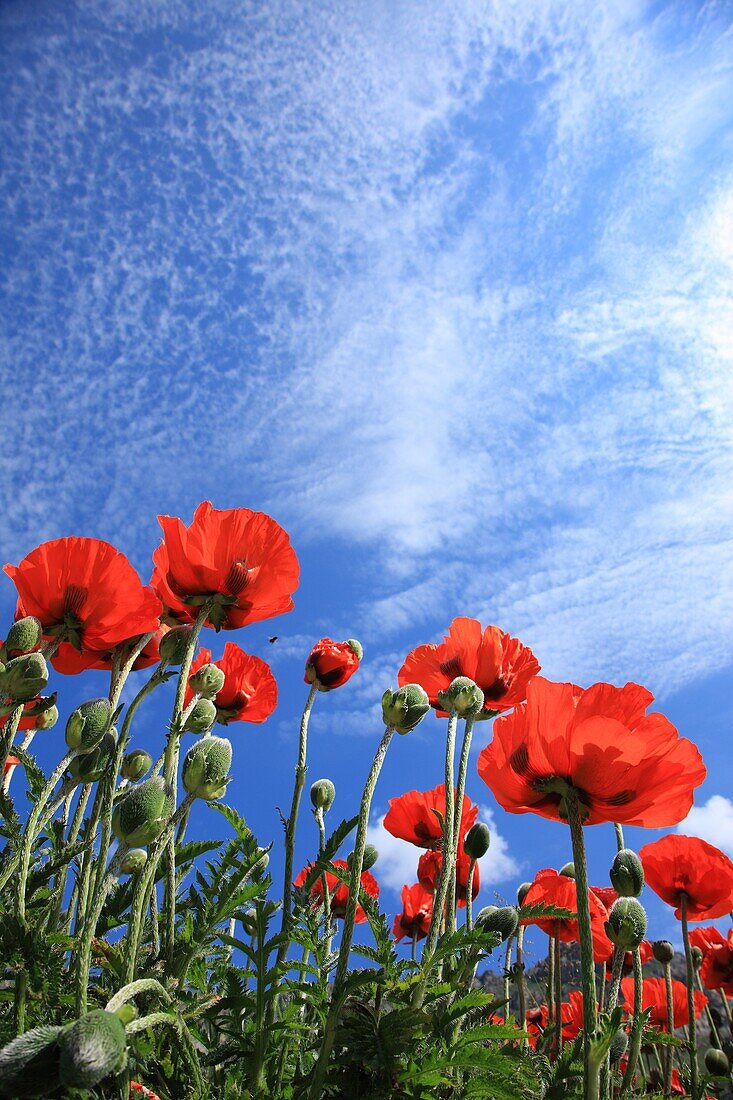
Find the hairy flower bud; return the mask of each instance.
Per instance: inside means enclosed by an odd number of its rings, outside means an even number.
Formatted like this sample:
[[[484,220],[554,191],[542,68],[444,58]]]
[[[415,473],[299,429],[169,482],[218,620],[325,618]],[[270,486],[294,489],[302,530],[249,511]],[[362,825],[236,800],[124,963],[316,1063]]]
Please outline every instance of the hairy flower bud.
[[[355,639],[348,639],[346,644],[354,653],[358,661],[363,660],[363,648],[360,642]]]
[[[154,776],[131,788],[125,793],[115,807],[112,819],[112,826],[115,836],[132,848],[146,846],[153,842],[162,831],[174,808],[170,790],[161,776]]]
[[[721,1050],[714,1048],[709,1048],[706,1053],[704,1058],[705,1066],[708,1072],[714,1076],[727,1077],[730,1072],[730,1063],[725,1053]]]
[[[43,631],[41,622],[33,616],[26,616],[15,621],[9,629],[4,644],[4,653],[10,658],[29,653],[36,649],[41,644]]]
[[[208,736],[195,743],[187,752],[183,762],[182,775],[183,786],[188,793],[198,798],[209,800],[221,798],[224,794],[230,778],[228,774],[232,759],[232,746],[229,740],[214,736]]]
[[[28,702],[33,699],[44,689],[48,681],[48,669],[45,659],[41,653],[29,653],[16,657],[10,661],[0,675],[0,691],[17,703]]]
[[[134,848],[127,852],[121,862],[121,872],[128,875],[132,875],[138,871],[146,864],[148,857],[147,852],[141,848]]]
[[[62,1031],[59,1037],[59,1071],[62,1084],[69,1088],[80,1089],[91,1089],[109,1074],[122,1068],[125,1062],[127,1043],[124,1025],[117,1015],[103,1010],[93,1010]]]
[[[215,664],[209,663],[201,666],[189,679],[189,686],[196,693],[207,699],[213,699],[225,684],[225,672]]]
[[[387,688],[382,697],[382,710],[384,723],[400,734],[407,734],[415,728],[430,710],[430,704],[428,696],[424,689],[418,684],[408,684],[395,691]]]
[[[694,967],[697,971],[701,968],[703,960],[703,954],[701,949],[696,946],[691,946],[690,953]]]
[[[474,717],[480,713],[484,703],[484,693],[473,680],[464,676],[458,676],[451,683],[446,691],[438,693],[439,702],[449,712],[453,711],[460,717],[465,718]]]
[[[671,942],[664,940],[652,942],[652,950],[654,958],[659,962],[663,964],[671,963],[675,953]]]
[[[169,665],[176,667],[182,664],[189,646],[192,629],[190,625],[178,625],[166,632],[161,639],[159,646],[160,657]]]
[[[374,845],[366,844],[364,851],[362,865],[362,872],[369,870],[374,866],[378,859],[379,853]],[[352,851],[347,858],[347,864],[350,869],[352,865],[354,853]]]
[[[518,889],[517,894],[518,903],[520,906],[523,904],[526,897],[530,889],[531,889],[532,883],[524,882],[526,883],[522,883]]]
[[[197,734],[206,733],[212,728],[216,720],[217,711],[214,703],[210,700],[205,698],[201,698],[194,704],[189,713],[184,724],[184,730]]]
[[[66,742],[69,748],[79,750],[83,752],[89,752],[99,744],[109,727],[112,716],[112,706],[106,698],[99,698],[85,702],[74,710],[67,721],[65,735]]]
[[[574,863],[573,861],[567,863],[560,869],[559,874],[575,880],[576,876]]]
[[[57,706],[52,702],[49,707],[45,707],[36,715],[34,723],[34,728],[38,731],[51,729],[57,724],[59,717],[59,712]]]
[[[478,822],[469,830],[464,839],[464,847],[465,851],[472,860],[480,859],[489,850],[491,837],[489,828],[485,823]]]
[[[619,1029],[613,1038],[610,1045],[609,1056],[612,1064],[618,1064],[628,1049],[628,1035],[623,1029]]]
[[[610,871],[610,880],[617,893],[622,897],[638,897],[642,892],[644,885],[644,874],[642,862],[635,852],[629,849],[622,849],[615,855]]]
[[[252,937],[256,935],[257,931],[257,915],[255,909],[249,909],[241,916],[241,923],[246,934]]]
[[[144,777],[152,766],[153,761],[151,755],[140,747],[131,751],[124,756],[122,762],[121,771],[124,778],[134,781],[138,781]]]
[[[647,926],[647,917],[644,909],[639,901],[632,897],[620,897],[613,905],[609,913],[609,918],[604,924],[605,931],[611,942],[625,950],[631,950],[638,947],[646,934]]]
[[[17,1100],[48,1095],[60,1087],[58,1038],[63,1029],[59,1026],[41,1025],[13,1039],[0,1050],[0,1096]]]
[[[327,811],[331,808],[336,794],[335,787],[332,781],[328,779],[321,779],[314,782],[310,789],[310,796],[313,807]]]
[[[499,934],[505,943],[516,931],[520,920],[517,909],[512,906],[497,907],[491,905],[482,909],[476,917],[475,926],[485,932],[494,932]]]
[[[81,783],[88,783],[97,782],[108,770],[112,762],[117,744],[117,740],[114,731],[107,731],[100,742],[91,752],[76,756],[70,763],[69,768],[71,775]]]

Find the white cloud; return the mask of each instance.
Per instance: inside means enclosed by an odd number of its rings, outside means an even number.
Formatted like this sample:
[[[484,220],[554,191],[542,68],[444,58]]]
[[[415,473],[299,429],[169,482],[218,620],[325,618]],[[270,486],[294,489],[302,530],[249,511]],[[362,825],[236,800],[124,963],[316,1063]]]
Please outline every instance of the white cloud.
[[[707,841],[733,858],[733,801],[721,795],[712,795],[704,805],[693,807],[685,820],[678,825],[677,832],[698,837]]]

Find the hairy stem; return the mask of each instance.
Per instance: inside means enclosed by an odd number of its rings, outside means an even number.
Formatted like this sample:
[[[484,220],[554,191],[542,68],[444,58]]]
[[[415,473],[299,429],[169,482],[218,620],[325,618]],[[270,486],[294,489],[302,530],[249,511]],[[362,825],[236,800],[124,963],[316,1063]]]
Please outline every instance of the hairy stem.
[[[578,915],[578,925],[581,953],[581,986],[583,997],[583,1019],[584,1093],[586,1100],[595,1100],[598,1096],[599,1081],[598,1068],[591,1061],[590,1046],[596,1025],[596,1003],[597,999],[589,902],[587,864],[580,805],[577,791],[570,787],[565,797],[568,821],[570,828],[575,872]]]
[[[683,890],[680,894],[679,906],[680,910],[687,976],[687,991],[689,1022],[689,1037],[688,1046],[690,1062],[690,1084],[692,1100],[700,1100],[699,1077],[696,1036],[696,1025],[694,995],[694,977],[695,971],[690,944],[687,912],[688,900],[687,895]]]

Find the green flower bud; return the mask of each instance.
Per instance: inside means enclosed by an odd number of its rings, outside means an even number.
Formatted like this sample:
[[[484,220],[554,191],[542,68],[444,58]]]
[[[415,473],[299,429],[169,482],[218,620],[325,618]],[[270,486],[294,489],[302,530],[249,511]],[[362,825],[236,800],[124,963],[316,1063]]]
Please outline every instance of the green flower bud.
[[[232,759],[232,744],[226,739],[213,736],[208,736],[195,743],[188,751],[184,759],[182,771],[182,780],[185,790],[196,797],[208,800],[221,798],[224,794],[230,778],[228,774]]]
[[[703,960],[703,954],[701,949],[696,946],[691,946],[690,953],[693,965],[696,970],[700,970]]]
[[[362,871],[370,870],[378,860],[379,853],[375,846],[367,844],[364,850],[362,866]],[[354,853],[352,851],[347,858],[347,864],[350,869],[352,865]]]
[[[207,699],[213,699],[224,685],[225,677],[223,670],[213,663],[202,665],[191,678],[190,676],[189,684],[192,690]]]
[[[14,701],[18,703],[27,702],[35,698],[46,686],[48,682],[48,669],[44,656],[40,653],[29,653],[17,657],[7,663],[4,670],[0,675],[0,691]]]
[[[310,796],[313,807],[317,809],[328,811],[331,807],[334,801],[336,792],[333,782],[328,779],[320,779],[313,783],[310,790]]]
[[[60,1057],[59,1068],[62,1084],[70,1088],[81,1089],[91,1089],[111,1073],[120,1070],[125,1063],[127,1045],[124,1025],[117,1015],[103,1010],[93,1010],[64,1030],[59,1038]]]
[[[560,869],[559,874],[572,879],[576,878],[574,863],[573,861],[567,863]]]
[[[117,1009],[115,1013],[125,1026],[138,1018],[139,1014],[138,1010],[132,1001],[123,1004]]]
[[[32,616],[27,616],[15,621],[9,629],[4,645],[5,653],[11,658],[21,655],[28,654],[41,645],[43,632],[42,625],[38,619]]]
[[[123,758],[121,768],[122,776],[128,780],[137,781],[143,778],[151,768],[153,763],[152,756],[146,751],[140,748],[128,752]]]
[[[533,883],[524,882],[526,883],[521,884],[517,892],[518,903],[520,906],[523,904],[526,897]]]
[[[617,1064],[625,1054],[628,1048],[628,1034],[622,1029],[616,1033],[611,1042],[609,1053],[611,1064]]]
[[[384,723],[400,734],[407,734],[415,728],[430,710],[430,703],[427,694],[419,684],[408,684],[395,691],[387,688],[382,698],[382,709]]]
[[[257,931],[257,915],[255,909],[250,909],[245,912],[241,918],[242,925],[244,930],[247,935],[252,936],[256,935]]]
[[[190,625],[178,625],[166,632],[161,639],[159,647],[160,658],[168,664],[175,667],[181,665],[187,653],[190,641],[192,629]]]
[[[121,862],[121,873],[128,875],[132,875],[141,869],[146,864],[148,857],[147,852],[141,848],[135,848],[128,851]]]
[[[108,770],[111,764],[116,750],[117,742],[114,732],[109,731],[103,735],[101,742],[90,752],[77,756],[70,762],[69,769],[71,775],[81,783],[88,783],[97,782]]]
[[[210,699],[202,698],[195,703],[186,719],[184,726],[184,730],[199,734],[208,732],[213,726],[216,720],[217,711],[214,704]]]
[[[491,836],[489,828],[486,824],[478,822],[467,833],[464,840],[464,849],[470,858],[476,860],[481,858],[489,849]]]
[[[705,1066],[708,1072],[714,1076],[727,1077],[730,1072],[730,1063],[725,1053],[721,1050],[714,1048],[709,1048],[706,1053],[704,1058]]]
[[[605,931],[611,942],[625,950],[631,950],[637,948],[644,938],[647,928],[647,917],[644,909],[639,901],[632,897],[620,897],[613,905],[609,913],[609,918],[604,924]]]
[[[466,676],[459,676],[452,681],[446,692],[439,693],[438,698],[443,708],[448,711],[455,711],[459,717],[465,718],[474,717],[480,713],[484,703],[484,694],[475,682]]]
[[[617,893],[622,897],[638,897],[642,892],[644,885],[644,874],[642,862],[637,854],[629,849],[622,849],[615,855],[610,871],[610,880]]]
[[[58,721],[59,717],[59,710],[53,702],[51,705],[40,712],[35,719],[34,726],[37,731],[50,729],[54,727]]]
[[[654,958],[659,962],[664,964],[671,963],[675,953],[673,946],[669,941],[662,940],[652,942],[652,950]]]
[[[65,734],[66,742],[69,748],[89,752],[99,744],[109,727],[112,716],[112,706],[106,698],[100,698],[85,702],[74,710],[67,721]]]
[[[361,644],[358,640],[354,639],[348,639],[346,643],[349,647],[355,654],[358,660],[361,662],[363,658],[363,648]]]
[[[14,1039],[0,1050],[0,1097],[16,1100],[46,1096],[60,1087],[58,1039],[63,1029],[58,1026],[43,1025],[26,1032]]]
[[[115,836],[132,848],[146,846],[153,842],[162,831],[174,808],[170,790],[161,776],[154,776],[128,790],[115,806],[112,819],[112,826]]]
[[[268,867],[270,859],[268,851],[263,848],[258,848],[259,857],[255,866],[256,869],[260,872],[264,871]]]
[[[506,942],[517,930],[519,922],[519,915],[517,909],[512,906],[499,907],[493,906],[487,906],[480,911],[475,920],[475,926],[482,931],[498,933],[502,937],[502,942]]]

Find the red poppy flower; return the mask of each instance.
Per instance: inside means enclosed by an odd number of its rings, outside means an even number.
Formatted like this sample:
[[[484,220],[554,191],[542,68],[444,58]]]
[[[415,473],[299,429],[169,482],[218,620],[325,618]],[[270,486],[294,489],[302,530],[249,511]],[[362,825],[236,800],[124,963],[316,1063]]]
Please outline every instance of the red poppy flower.
[[[274,710],[277,704],[277,684],[268,664],[259,658],[248,654],[234,643],[227,642],[221,659],[212,662],[225,673],[225,683],[214,699],[219,723],[226,725],[233,721],[264,722]],[[192,665],[189,678],[204,665],[211,663],[211,650],[201,647]],[[187,706],[193,695],[190,687],[187,683],[184,705]]]
[[[642,940],[639,946],[640,960],[642,966],[653,958],[653,952],[652,943],[647,940]],[[633,970],[633,951],[625,951],[622,966],[622,974],[630,974]],[[606,966],[605,976],[607,981],[612,981],[612,966],[610,960]]]
[[[328,870],[325,872],[326,882],[331,900],[331,916],[345,918],[349,895],[349,887]],[[378,899],[379,893],[379,887],[377,882],[369,871],[363,871],[361,875],[361,887],[368,896]],[[310,895],[316,903],[322,903],[323,897],[323,874],[320,874],[311,888]],[[299,874],[293,883],[297,887],[302,887],[312,869],[312,864],[308,864]],[[358,924],[366,921],[367,917],[362,905],[358,903],[355,920]],[[348,863],[344,860],[333,860],[333,866],[339,868],[348,873]]]
[[[733,862],[722,852],[702,839],[672,833],[645,846],[639,851],[647,884],[662,900],[676,907],[675,916],[680,919],[680,895],[687,894],[687,916],[690,921],[712,920],[722,916],[733,908]]]
[[[446,716],[439,703],[438,693],[446,691],[453,679],[459,676],[470,677],[484,692],[484,717],[508,710],[526,698],[527,682],[540,670],[540,665],[530,649],[495,626],[487,626],[483,631],[479,621],[461,616],[453,620],[442,644],[423,644],[409,653],[398,674],[398,685],[403,686],[410,683],[419,683],[428,694],[431,704],[440,716]]]
[[[689,941],[691,946],[698,947],[704,956],[714,944],[724,944],[727,942],[715,926],[692,928],[689,933]]]
[[[336,642],[329,638],[322,638],[313,647],[306,663],[304,681],[311,684],[317,681],[320,690],[331,690],[341,686],[349,680],[359,667],[362,654],[361,647],[356,641]]]
[[[158,516],[165,537],[153,555],[154,569],[151,581],[172,618],[180,622],[195,621],[200,606],[211,596],[218,597],[206,623],[216,629],[234,629],[288,612],[293,608],[292,594],[298,586],[299,563],[286,532],[270,516],[243,508],[219,510],[206,501],[199,505],[189,528],[177,517]]]
[[[577,886],[575,880],[552,869],[543,869],[538,872],[523,901],[523,908],[539,903],[550,905],[577,913]],[[588,893],[594,958],[596,962],[603,962],[610,958],[613,952],[613,946],[605,932],[604,925],[608,918],[608,910],[590,889]],[[569,918],[526,918],[521,921],[525,924],[536,924],[543,932],[564,942],[578,941],[579,937],[577,917]]]
[[[705,988],[722,990],[727,996],[733,996],[733,929],[729,930],[726,940],[716,928],[706,930],[708,934],[706,949],[703,949],[703,960],[700,972],[701,979]],[[690,934],[691,942],[694,936]]]
[[[38,714],[32,713],[35,706],[40,702],[42,697],[40,695],[23,704],[23,712],[19,723],[18,730],[25,731],[35,728],[38,717]],[[0,716],[0,730],[6,725],[10,718],[10,714]]]
[[[422,884],[418,883],[411,886],[405,885],[402,890],[401,896],[402,902],[402,913],[395,916],[393,927],[393,935],[398,943],[405,937],[411,938],[415,936],[418,941],[427,936],[430,926],[433,902],[432,893],[423,888]]]
[[[618,895],[615,889],[611,886],[592,886],[591,889],[593,892],[609,910],[618,898]]]
[[[69,675],[74,675],[89,669],[102,670],[111,670],[115,653],[112,650],[99,654],[80,652],[68,643],[61,643],[53,660],[54,667],[58,672]],[[160,623],[153,636],[147,643],[132,665],[134,671],[154,666],[160,662],[160,641],[171,627]],[[130,639],[127,644],[128,651],[132,650],[139,641],[139,637]]]
[[[20,764],[20,760],[16,757],[10,754],[6,759],[4,765],[4,775],[7,775],[7,773]]]
[[[389,809],[384,819],[384,828],[394,836],[424,848],[437,849],[442,844],[442,832],[439,819],[434,811],[438,811],[441,817],[445,817],[445,785],[441,784],[434,789],[424,792],[413,790],[389,801]],[[462,838],[474,824],[478,814],[478,807],[472,803],[468,796],[464,794],[460,834]]]
[[[563,801],[569,785],[578,792],[587,825],[608,822],[654,827],[673,824],[685,817],[693,802],[693,791],[703,780],[707,772],[697,749],[689,740],[680,737],[669,721],[659,713],[644,714],[653,697],[644,687],[631,683],[620,689],[600,682],[585,690],[536,677],[529,683],[527,703],[495,721],[492,742],[479,754],[478,771],[503,808],[514,813],[533,812],[552,820],[564,820]]]
[[[16,586],[19,596],[18,617],[31,614],[41,621],[46,639],[62,636],[86,657],[98,658],[123,642],[158,629],[161,604],[152,589],[143,585],[134,569],[125,556],[108,543],[92,538],[67,537],[43,543],[32,551],[16,566],[8,564],[4,568]]]
[[[667,996],[665,978],[644,978],[642,989],[642,1009],[651,1008],[650,1025],[668,1031]],[[683,982],[672,979],[674,1025],[675,1029],[689,1024],[687,988]],[[622,978],[621,989],[626,1006],[632,1006],[634,1002],[634,978]],[[707,996],[699,990],[694,990],[695,1017],[699,1018],[708,1000]]]
[[[418,862],[417,874],[420,884],[432,893],[436,889],[442,866],[442,852],[435,850],[424,852]],[[461,845],[456,859],[456,902],[459,907],[465,907],[466,904],[470,858]],[[480,874],[478,861],[475,863],[472,884],[472,901],[478,895],[480,888]]]
[[[133,1080],[130,1084],[130,1089],[131,1095],[138,1094],[146,1100],[160,1100],[157,1094],[145,1086]]]
[[[583,1027],[583,1000],[582,993],[578,991],[570,991],[568,1002],[562,1001],[561,1006],[562,1036],[563,1043],[573,1041],[579,1034]],[[549,1012],[547,1004],[543,1003],[537,1008],[529,1010],[526,1014],[526,1028],[528,1032],[530,1045],[535,1048],[540,1037],[549,1027]]]

